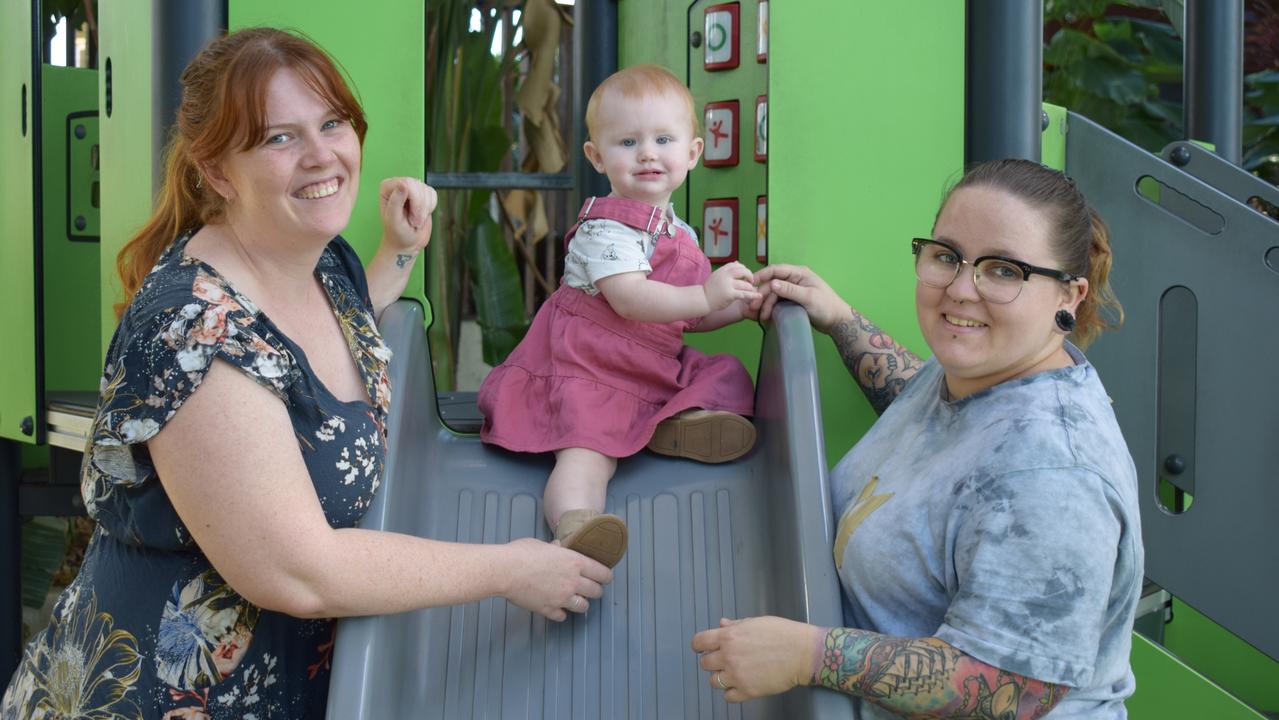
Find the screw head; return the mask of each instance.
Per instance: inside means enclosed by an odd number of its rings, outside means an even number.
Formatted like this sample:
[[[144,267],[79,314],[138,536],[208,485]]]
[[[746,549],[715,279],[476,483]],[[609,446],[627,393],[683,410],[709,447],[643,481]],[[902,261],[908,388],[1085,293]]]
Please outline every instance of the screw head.
[[[1045,131],[1049,128],[1050,124],[1050,118],[1046,111],[1041,110],[1041,132]]]
[[[701,46],[703,39],[702,33],[696,30],[691,33],[690,38],[690,44],[693,48],[697,48]]]
[[[74,225],[77,230],[82,231],[86,229],[87,223],[86,218],[82,215],[77,215],[74,220]]]
[[[1178,454],[1168,455],[1163,464],[1165,471],[1172,475],[1180,475],[1186,470],[1186,464],[1184,458]]]
[[[87,136],[87,131],[85,125],[81,124],[77,124],[74,129],[74,134],[77,139],[83,139]]]
[[[1174,148],[1170,155],[1170,159],[1172,163],[1178,166],[1185,166],[1190,161],[1191,157],[1189,149],[1184,146],[1179,146]]]
[[[32,416],[25,416],[20,423],[20,431],[27,436],[32,436],[34,432],[34,424]]]

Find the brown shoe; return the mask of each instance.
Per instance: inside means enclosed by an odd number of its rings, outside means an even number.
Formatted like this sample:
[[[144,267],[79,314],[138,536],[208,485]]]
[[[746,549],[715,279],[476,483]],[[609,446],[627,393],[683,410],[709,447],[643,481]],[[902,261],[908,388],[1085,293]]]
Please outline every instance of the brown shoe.
[[[659,454],[687,458],[706,463],[722,463],[737,459],[748,452],[753,447],[756,437],[756,431],[750,420],[732,412],[695,409],[682,412],[659,423],[647,446],[649,450]]]
[[[625,523],[616,515],[600,513],[589,509],[566,510],[562,515],[555,529],[555,537],[565,547],[590,557],[611,568],[617,565],[626,552],[627,546],[627,529]]]

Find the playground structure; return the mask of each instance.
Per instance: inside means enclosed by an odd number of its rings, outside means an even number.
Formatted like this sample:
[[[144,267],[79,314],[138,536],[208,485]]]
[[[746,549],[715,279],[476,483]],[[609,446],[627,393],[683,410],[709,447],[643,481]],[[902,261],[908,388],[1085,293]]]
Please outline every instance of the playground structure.
[[[577,0],[575,19],[576,106],[615,67],[653,61],[684,75],[704,116],[709,161],[692,175],[677,204],[715,259],[808,264],[911,350],[926,350],[915,326],[906,238],[927,234],[940,193],[965,162],[1008,155],[1039,159],[1068,173],[1111,225],[1116,257],[1115,285],[1128,322],[1089,351],[1112,396],[1139,471],[1149,592],[1132,653],[1139,691],[1129,703],[1132,718],[1250,718],[1279,711],[1279,627],[1274,611],[1279,574],[1270,552],[1279,542],[1273,519],[1279,386],[1264,360],[1279,357],[1279,334],[1264,317],[1279,301],[1279,225],[1248,206],[1255,197],[1279,205],[1279,191],[1238,168],[1241,0],[1187,2],[1187,133],[1217,150],[1186,142],[1149,154],[1067,109],[1042,105],[1039,75],[1043,15],[1033,2],[989,0],[831,3]],[[758,371],[761,447],[737,463],[708,469],[645,456],[623,463],[610,502],[639,532],[599,613],[552,627],[498,601],[341,623],[330,709],[335,717],[379,717],[408,707],[438,708],[438,716],[849,717],[849,703],[830,693],[800,689],[771,702],[726,707],[696,668],[687,639],[723,614],[775,613],[826,624],[838,622],[839,594],[829,563],[830,515],[823,474],[873,420],[830,347],[812,344],[801,317],[787,311],[769,332],[744,324],[692,341],[703,349],[733,352]],[[23,0],[0,8],[0,97],[22,100],[22,112],[0,112],[0,318],[9,347],[0,380],[0,677],[8,678],[19,646],[17,568],[20,516],[76,514],[78,459],[94,402],[102,352],[114,327],[114,254],[147,214],[181,66],[219,28],[268,24],[301,29],[343,61],[373,124],[365,150],[365,189],[346,237],[367,258],[379,234],[369,179],[395,174],[425,175],[423,2],[193,0],[187,3],[100,1],[98,69],[50,67],[35,40],[41,3]],[[497,540],[544,533],[535,501],[548,464],[483,448],[463,424],[443,427],[436,406],[466,407],[466,397],[436,399],[421,331],[431,316],[419,269],[408,298],[390,311],[382,329],[396,351],[394,419],[387,481],[365,524],[450,539]],[[601,179],[579,165],[575,186],[582,195],[599,193]],[[908,33],[888,32],[905,14],[916,18]],[[654,598],[657,586],[683,592]]]

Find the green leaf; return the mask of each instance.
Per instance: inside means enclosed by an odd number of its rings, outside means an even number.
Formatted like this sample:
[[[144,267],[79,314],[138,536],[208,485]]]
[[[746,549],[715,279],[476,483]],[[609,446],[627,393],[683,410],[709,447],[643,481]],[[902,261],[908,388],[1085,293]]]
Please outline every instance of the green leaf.
[[[22,527],[22,602],[25,607],[39,610],[43,607],[50,588],[53,575],[61,565],[69,543],[67,519],[41,516],[28,519]]]
[[[523,337],[527,329],[521,280],[513,256],[500,227],[489,216],[482,216],[471,226],[467,240],[467,258],[478,322],[481,328],[483,360],[490,365],[496,365],[505,359]]]
[[[1185,6],[1184,0],[1159,0],[1159,4],[1162,8],[1172,27],[1178,37],[1184,37],[1184,28]]]

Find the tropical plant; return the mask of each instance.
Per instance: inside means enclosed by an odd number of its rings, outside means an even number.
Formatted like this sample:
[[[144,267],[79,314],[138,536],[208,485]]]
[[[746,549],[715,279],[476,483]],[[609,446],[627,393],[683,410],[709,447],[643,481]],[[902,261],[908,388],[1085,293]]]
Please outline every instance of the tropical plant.
[[[1182,85],[1184,0],[1045,0],[1044,18],[1049,38],[1044,47],[1044,99],[1080,113],[1150,151],[1157,152],[1168,143],[1183,138]],[[1279,38],[1279,11],[1274,0],[1248,0],[1245,33],[1250,50],[1244,82],[1245,108],[1242,155],[1243,166],[1273,183],[1279,182],[1279,55],[1266,39]]]
[[[515,71],[518,50],[513,47],[496,56],[492,51],[495,37],[502,26],[503,10],[514,3],[497,0],[429,0],[427,8],[427,120],[429,173],[482,172],[496,171],[512,150],[512,142],[503,122],[503,90]],[[463,281],[469,277],[468,291],[473,299],[482,331],[486,362],[506,355],[522,337],[528,321],[521,298],[519,274],[511,251],[491,212],[491,190],[442,190],[435,220],[435,236],[428,250],[427,294],[431,301],[434,319],[429,336],[437,388],[445,391],[455,386],[457,348],[463,301]],[[512,34],[518,25],[518,19],[507,27]],[[471,23],[478,15],[480,28]]]

